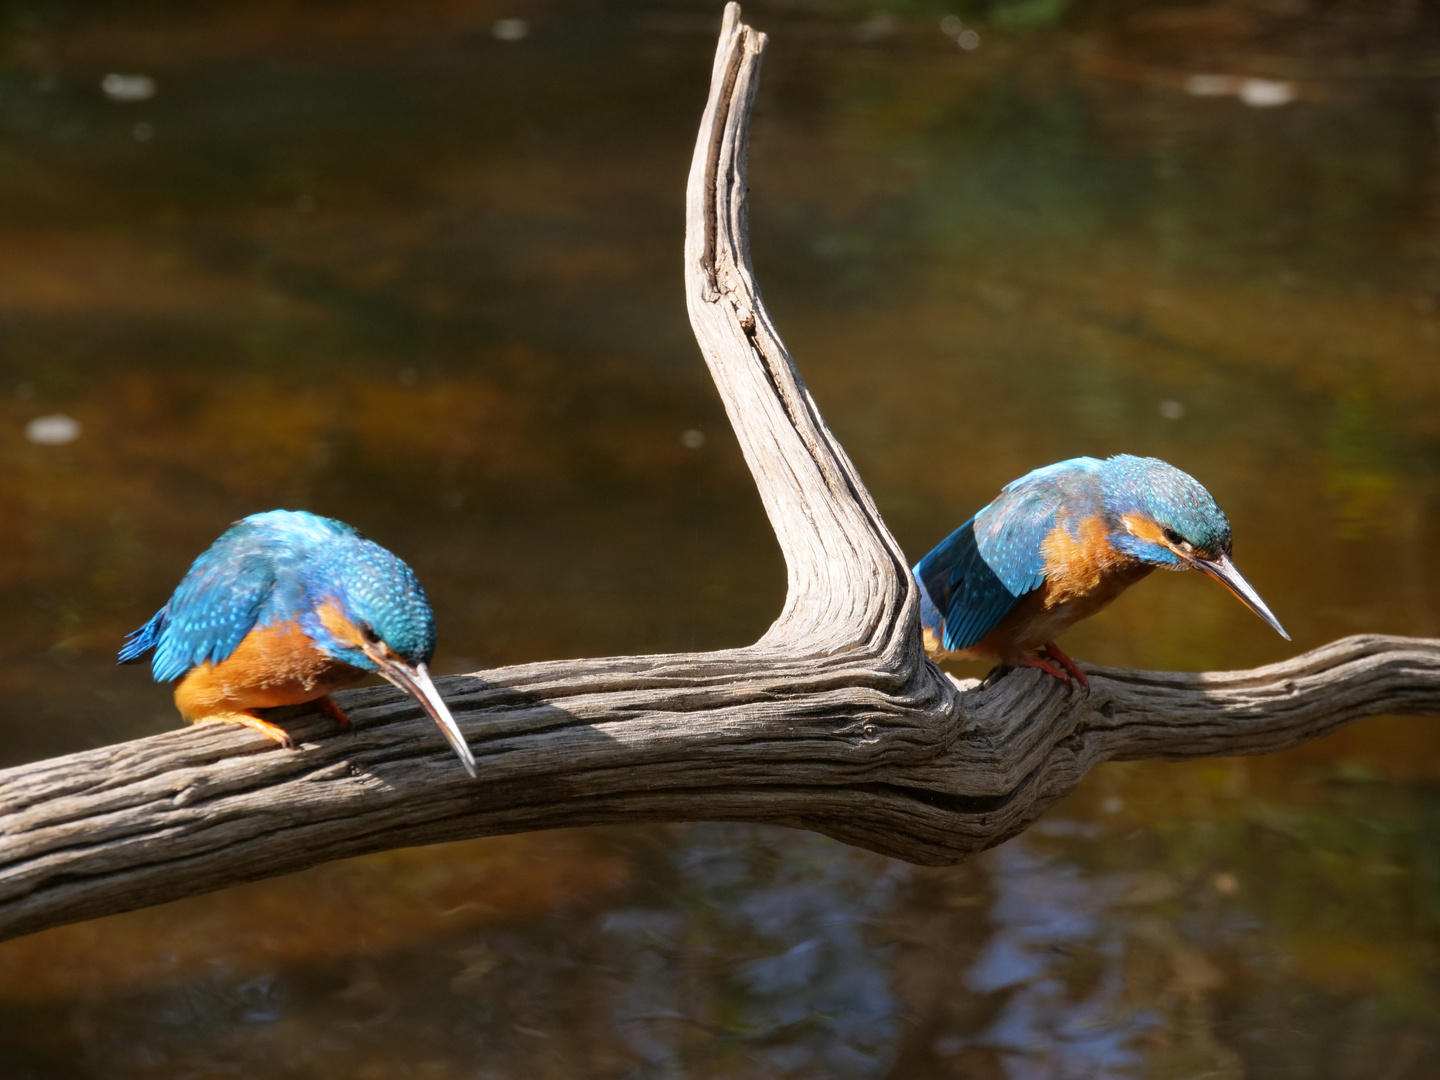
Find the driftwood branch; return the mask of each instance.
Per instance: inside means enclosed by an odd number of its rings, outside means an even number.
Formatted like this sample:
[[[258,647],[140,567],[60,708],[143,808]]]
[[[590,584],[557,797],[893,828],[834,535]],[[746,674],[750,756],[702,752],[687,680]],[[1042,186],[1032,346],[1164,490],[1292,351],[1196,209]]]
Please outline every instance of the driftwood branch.
[[[754,646],[719,652],[536,663],[439,681],[480,762],[481,781],[470,782],[428,719],[387,687],[341,695],[358,732],[335,735],[328,721],[303,712],[288,723],[301,749],[289,753],[242,729],[205,725],[0,772],[0,938],[142,906],[350,856],[407,845],[555,827],[643,821],[728,820],[794,825],[917,863],[951,863],[1020,832],[1102,760],[1263,753],[1283,748],[1377,713],[1440,712],[1440,641],[1351,637],[1279,665],[1238,673],[1179,674],[1093,669],[1090,693],[1071,692],[1037,671],[1019,670],[987,689],[951,681],[923,657],[909,563],[889,533],[851,462],[822,419],[759,297],[748,258],[745,213],[746,134],[765,38],[741,23],[736,5],[727,8],[688,186],[685,270],[690,319],[779,539],[788,569],[788,596],[778,620]]]

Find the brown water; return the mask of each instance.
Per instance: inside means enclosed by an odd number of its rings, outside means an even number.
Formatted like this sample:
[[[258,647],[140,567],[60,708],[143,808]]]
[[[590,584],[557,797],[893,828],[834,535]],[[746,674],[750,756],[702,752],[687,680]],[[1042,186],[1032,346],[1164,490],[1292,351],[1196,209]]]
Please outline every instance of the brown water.
[[[752,641],[780,609],[784,569],[686,324],[679,271],[684,173],[708,77],[718,4],[154,3],[117,22],[103,7],[9,2],[0,56],[0,573],[4,762],[17,763],[172,728],[169,691],[111,663],[120,638],[158,607],[194,555],[237,516],[282,505],[347,519],[412,562],[436,602],[443,672],[542,658],[717,647]],[[1239,563],[1295,637],[1288,646],[1210,581],[1160,574],[1065,641],[1095,663],[1191,669],[1256,665],[1358,630],[1435,635],[1440,592],[1430,554],[1440,537],[1440,35],[1421,4],[1298,6],[1190,5],[1121,20],[1013,0],[994,4],[974,52],[940,32],[939,11],[748,7],[772,37],[754,132],[752,214],[757,273],[802,371],[906,550],[916,557],[1017,474],[1075,453],[1156,453],[1200,477],[1233,518]],[[704,826],[536,834],[392,853],[0,944],[0,1076],[29,1078],[368,1077],[1420,1078],[1440,1075],[1440,736],[1432,719],[1376,719],[1318,743],[1262,759],[1107,765],[1027,835],[960,868],[924,871],[791,830]],[[1220,73],[1284,80],[1285,105],[1195,94],[1191,75]],[[108,73],[151,76],[153,97],[114,101],[99,86]],[[64,445],[27,439],[30,422],[59,414],[81,425]],[[498,17],[527,18],[523,40],[494,37]]]

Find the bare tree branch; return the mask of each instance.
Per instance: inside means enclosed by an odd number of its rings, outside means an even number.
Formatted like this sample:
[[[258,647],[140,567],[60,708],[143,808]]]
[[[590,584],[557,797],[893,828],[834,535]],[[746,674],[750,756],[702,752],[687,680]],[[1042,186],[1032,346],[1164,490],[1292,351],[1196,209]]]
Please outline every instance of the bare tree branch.
[[[1371,636],[1345,639],[1278,665],[1247,672],[1194,675],[1093,669],[1090,693],[1071,692],[1038,671],[1018,671],[986,689],[954,682],[924,659],[918,631],[916,587],[858,474],[821,417],[761,301],[749,264],[745,216],[746,134],[765,38],[742,24],[735,3],[726,12],[688,186],[685,270],[690,319],[786,557],[789,594],[778,619],[755,646],[719,652],[536,663],[439,681],[480,762],[481,782],[470,782],[430,723],[407,698],[378,687],[341,696],[357,733],[335,735],[328,720],[300,712],[289,725],[301,749],[287,752],[243,729],[205,725],[0,772],[0,938],[147,905],[363,853],[468,837],[601,823],[700,820],[763,822],[810,829],[916,863],[951,863],[1018,833],[1102,760],[1267,753],[1328,732],[1352,720],[1381,713],[1440,711],[1440,641]]]

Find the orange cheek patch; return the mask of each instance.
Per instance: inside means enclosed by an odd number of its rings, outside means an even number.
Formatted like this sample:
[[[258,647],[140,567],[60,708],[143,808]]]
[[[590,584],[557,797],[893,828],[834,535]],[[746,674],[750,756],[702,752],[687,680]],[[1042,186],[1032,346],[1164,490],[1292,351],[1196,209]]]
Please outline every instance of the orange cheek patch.
[[[1139,539],[1164,547],[1171,547],[1165,540],[1162,529],[1153,519],[1135,514],[1127,514],[1122,519],[1122,524],[1134,535]]]
[[[337,639],[372,657],[378,656],[393,662],[401,662],[397,654],[384,642],[368,642],[357,626],[331,601],[325,601],[317,609],[317,616],[322,625]]]
[[[359,629],[332,601],[325,601],[317,609],[317,616],[321,624],[338,640],[359,649],[363,648],[364,638]]]

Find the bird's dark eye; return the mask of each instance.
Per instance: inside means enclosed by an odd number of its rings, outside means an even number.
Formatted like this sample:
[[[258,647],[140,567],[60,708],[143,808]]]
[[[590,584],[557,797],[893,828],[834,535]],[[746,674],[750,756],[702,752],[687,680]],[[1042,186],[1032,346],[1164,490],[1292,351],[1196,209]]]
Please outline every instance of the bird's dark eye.
[[[1174,530],[1168,527],[1162,528],[1162,534],[1165,540],[1172,545],[1178,546],[1184,543],[1182,537]]]
[[[363,623],[358,624],[358,628],[363,638],[367,643],[372,644],[378,643],[379,637],[369,623]]]

